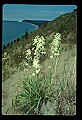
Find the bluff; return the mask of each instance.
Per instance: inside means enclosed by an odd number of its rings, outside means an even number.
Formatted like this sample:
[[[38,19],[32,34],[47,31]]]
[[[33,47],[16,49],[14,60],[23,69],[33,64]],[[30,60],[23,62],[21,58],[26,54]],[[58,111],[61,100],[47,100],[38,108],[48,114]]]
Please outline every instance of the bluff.
[[[49,22],[41,27],[39,28],[37,28],[39,29],[35,31],[30,35],[34,37],[34,36],[39,35],[39,36],[44,35],[42,36],[46,37],[55,32],[55,33],[58,32],[61,34],[62,38],[62,42],[66,42],[71,44],[72,43],[76,43],[77,39],[77,11],[69,13],[67,13],[60,16],[53,20],[54,21]]]

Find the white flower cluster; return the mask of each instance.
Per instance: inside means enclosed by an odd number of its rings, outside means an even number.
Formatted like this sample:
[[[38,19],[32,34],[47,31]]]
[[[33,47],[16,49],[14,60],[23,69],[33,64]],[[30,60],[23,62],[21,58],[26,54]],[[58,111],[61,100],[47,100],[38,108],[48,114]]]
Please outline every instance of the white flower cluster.
[[[37,47],[36,48],[34,55],[36,55],[36,57],[41,57],[38,55],[42,54],[42,55],[47,53],[45,52],[44,51],[45,40],[43,36],[40,37],[37,35],[34,40],[34,41],[33,45]],[[38,51],[38,52],[37,53],[37,51]]]
[[[29,62],[32,58],[31,55],[31,51],[32,50],[28,49],[26,54],[26,58]]]
[[[33,62],[33,67],[35,68],[35,72],[31,75],[35,76],[34,75],[39,73],[41,68],[40,62],[39,58],[40,60],[41,55],[46,54],[45,50],[44,49],[45,44],[45,40],[43,36],[39,37],[38,35],[34,38],[33,45],[32,51],[30,50],[30,49],[27,50],[26,57],[26,61],[24,61],[25,71],[27,69],[28,71],[28,64],[32,59],[32,52],[33,50],[34,57]],[[35,48],[36,48],[36,49],[35,50]]]
[[[7,57],[7,52],[4,52],[4,58]]]
[[[60,43],[61,37],[60,39],[61,35],[60,33],[56,33],[56,36],[55,34],[54,39],[52,43],[51,44],[51,54],[50,58],[53,58],[54,56],[58,56],[60,51]]]
[[[40,71],[40,69],[41,67],[39,63],[40,61],[39,62],[40,55],[46,54],[46,52],[44,50],[45,40],[43,36],[40,37],[37,35],[34,40],[33,46],[34,45],[36,47],[35,51],[34,48],[31,50],[34,50],[34,57],[33,62],[33,67],[35,68],[35,72],[37,75]],[[33,77],[35,75],[33,72]]]
[[[40,71],[41,65],[40,67],[39,60],[39,59],[34,58],[33,63],[33,67],[35,68],[35,72],[37,75]]]
[[[8,56],[7,53],[8,52],[4,52],[3,56],[5,61],[8,57],[6,56]]]
[[[28,71],[28,64],[25,60],[23,66],[24,67],[24,71]]]
[[[32,60],[31,51],[29,48],[26,53],[26,60],[24,61],[24,65],[23,65],[26,71],[27,69],[28,71],[28,63]]]

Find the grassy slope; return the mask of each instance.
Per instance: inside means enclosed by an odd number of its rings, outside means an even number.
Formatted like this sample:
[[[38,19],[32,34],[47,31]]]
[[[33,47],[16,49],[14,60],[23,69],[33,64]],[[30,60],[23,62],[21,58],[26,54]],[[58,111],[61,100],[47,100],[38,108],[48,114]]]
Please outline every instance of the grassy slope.
[[[67,42],[68,41],[72,42],[76,42],[76,38],[77,34],[76,35],[77,29],[77,13],[75,12],[71,13],[68,13],[60,16],[51,22],[47,23],[49,24],[44,25],[36,31],[32,33],[32,36],[36,36],[38,34],[39,35],[43,35],[44,37],[48,36],[52,33],[57,32],[61,33],[62,37],[62,42]]]
[[[2,68],[3,72],[3,76],[4,80],[3,78],[4,81],[6,77],[7,79],[8,80],[3,82],[4,93],[7,92],[8,92],[9,95],[10,93],[12,97],[14,94],[14,88],[13,90],[13,94],[11,93],[10,92],[12,87],[7,91],[8,85],[9,81],[11,85],[11,81],[13,78],[13,85],[15,88],[14,84],[18,81],[19,81],[18,75],[16,78],[16,74],[17,74],[19,73],[15,73],[12,77],[11,74],[15,71],[17,71],[17,68],[15,67],[19,67],[21,62],[25,59],[25,53],[27,49],[31,47],[31,43],[33,38],[37,35],[41,36],[42,34],[46,40],[46,50],[48,51],[47,54],[49,51],[49,43],[52,42],[54,34],[57,32],[61,33],[62,37],[62,48],[65,48],[66,46],[67,53],[68,54],[67,57],[69,58],[73,57],[72,58],[73,61],[75,56],[76,55],[73,48],[70,50],[70,49],[71,48],[67,49],[68,44],[72,43],[70,44],[76,43],[77,35],[76,31],[77,27],[77,15],[76,11],[75,13],[68,13],[64,15],[62,15],[56,19],[51,22],[50,22],[47,24],[39,28],[30,35],[30,39],[29,40],[24,38],[23,38],[18,42],[14,44],[13,45],[8,47],[5,51],[7,51],[8,55],[6,60],[3,63],[2,61],[3,65]],[[9,96],[6,100],[4,97],[4,101],[6,102],[6,107],[5,104],[3,108],[4,110],[3,114],[4,113],[11,103],[11,97],[9,100]],[[45,59],[47,60],[43,62],[43,66],[48,65],[46,64],[50,64],[49,63],[48,59]],[[60,57],[61,61],[60,59],[60,64],[59,66],[63,65],[62,64],[62,60],[64,55],[63,55]],[[69,65],[68,63],[69,67],[71,63],[71,60],[68,59]],[[24,76],[25,75],[20,75],[20,78]],[[21,55],[22,56],[21,58],[17,57]],[[9,101],[10,100],[10,103],[8,102],[8,103],[7,105],[7,101]],[[8,77],[10,77],[11,75],[12,79]],[[61,67],[57,68],[60,69],[60,68]],[[46,70],[47,69],[43,70],[46,71]],[[70,53],[69,50],[71,51]],[[73,55],[70,54],[72,53]],[[29,41],[29,45],[28,43]],[[73,53],[72,51],[73,49]],[[48,61],[48,63],[46,62]],[[67,67],[66,69],[68,69]],[[7,87],[5,87],[6,85]],[[45,112],[44,114],[46,114]]]
[[[72,71],[77,69],[73,67],[76,66],[74,60],[76,55],[75,51],[76,53],[76,45],[75,48],[70,49],[68,46],[67,50],[64,49],[61,53],[60,57],[58,62],[57,71],[56,75],[54,77],[54,67],[51,68],[51,72],[53,77],[53,79],[55,86],[54,84],[55,89],[57,89],[61,92],[55,93],[55,97],[57,100],[58,94],[62,95],[61,98],[63,100],[62,103],[62,107],[61,107],[63,111],[63,113],[61,114],[74,115],[76,112],[76,108],[74,104],[75,100],[76,83],[76,73],[72,73],[74,72]],[[29,67],[29,71],[21,71],[18,69],[16,69],[16,71],[11,77],[4,81],[2,85],[4,86],[2,87],[3,93],[3,100],[2,98],[3,106],[2,113],[5,114],[7,109],[10,107],[11,107],[12,101],[12,97],[16,95],[17,91],[17,87],[21,85],[21,81],[27,76],[32,73],[32,69],[33,68]],[[51,115],[60,114],[54,110],[54,108],[57,109],[55,105],[56,103],[57,105],[57,101],[53,101],[55,102],[48,102],[48,104],[46,106],[44,105],[41,110],[43,115],[47,114]],[[53,67],[55,64],[55,60],[46,59],[42,64],[42,68],[44,68],[43,71],[43,73],[48,73],[49,71],[48,66],[51,66],[51,62]],[[65,88],[64,89],[62,92],[61,88],[62,89],[61,87]],[[67,78],[67,76],[68,72],[69,74]],[[66,87],[67,82],[68,84]],[[9,111],[10,113],[9,114],[12,112],[10,111]],[[67,100],[67,104],[66,102]],[[66,112],[67,110],[67,114]]]

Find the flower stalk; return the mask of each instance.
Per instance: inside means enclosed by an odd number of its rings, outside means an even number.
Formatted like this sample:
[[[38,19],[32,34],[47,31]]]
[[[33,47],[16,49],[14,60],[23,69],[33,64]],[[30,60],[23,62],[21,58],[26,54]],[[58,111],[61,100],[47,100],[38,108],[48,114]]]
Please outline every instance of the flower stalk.
[[[33,66],[35,69],[35,73],[33,73],[33,77],[34,75],[39,73],[41,68],[40,61],[40,59],[41,55],[46,54],[45,50],[44,52],[45,40],[43,36],[39,37],[38,34],[34,39],[33,45],[35,46],[31,49],[33,50],[33,48],[37,48],[34,50],[34,57],[33,62]]]
[[[56,75],[57,67],[59,59],[60,51],[60,45],[61,37],[60,39],[61,35],[60,33],[56,33],[56,36],[55,34],[54,39],[52,43],[51,42],[51,46],[50,53],[51,51],[50,59],[53,59],[53,61],[55,57],[56,58],[55,69],[53,77]],[[53,82],[52,80],[51,84]]]

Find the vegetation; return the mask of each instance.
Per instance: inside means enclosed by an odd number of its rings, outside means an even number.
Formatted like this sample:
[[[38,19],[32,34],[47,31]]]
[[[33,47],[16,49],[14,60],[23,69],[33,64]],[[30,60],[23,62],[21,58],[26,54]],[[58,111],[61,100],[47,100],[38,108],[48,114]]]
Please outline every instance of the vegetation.
[[[47,51],[49,47],[49,45],[52,41],[52,39],[49,39],[48,41],[49,36],[52,34],[53,34],[52,37],[53,39],[53,36],[56,32],[61,33],[61,37],[62,37],[61,43],[66,43],[70,46],[72,46],[75,42],[76,44],[77,36],[77,12],[71,12],[73,13],[69,13],[62,15],[51,22],[50,22],[45,25],[44,25],[37,30],[33,32],[29,35],[28,36],[28,31],[26,31],[25,36],[21,36],[20,40],[18,40],[20,42],[16,42],[18,41],[16,40],[13,42],[16,44],[11,47],[11,46],[8,42],[7,49],[5,45],[3,48],[4,48],[3,51],[4,54],[4,50],[5,51],[10,54],[11,58],[12,59],[15,65],[16,63],[16,61],[21,61],[16,57],[14,60],[13,59],[13,51],[16,51],[16,52],[14,52],[14,57],[15,55],[18,56],[15,54],[18,54],[17,50],[18,51],[19,48],[20,48],[23,53],[23,57],[24,56],[24,54],[27,48],[31,48],[32,46],[33,40],[35,36],[39,35],[40,36],[44,36],[45,38],[45,42],[46,40],[45,44]],[[25,58],[21,59],[23,60]],[[18,37],[17,39],[19,39]],[[20,47],[18,46],[22,46]],[[11,52],[12,50],[12,54]],[[20,65],[20,62],[19,63]]]
[[[18,113],[27,115],[30,114],[34,115],[37,114],[42,114],[41,108],[43,104],[43,103],[47,104],[47,102],[51,101],[54,105],[54,100],[56,105],[55,107],[54,114],[61,115],[72,115],[75,113],[75,82],[75,78],[73,78],[74,79],[73,82],[74,82],[72,85],[74,86],[73,90],[72,88],[70,89],[71,85],[70,87],[70,79],[72,83],[71,77],[72,78],[71,74],[70,75],[71,70],[68,71],[68,74],[66,74],[66,71],[65,66],[64,64],[63,76],[63,78],[61,74],[61,79],[59,79],[55,78],[55,81],[54,81],[53,77],[56,77],[57,67],[59,54],[60,54],[59,51],[61,49],[57,49],[59,48],[59,41],[61,40],[60,37],[60,33],[56,34],[54,40],[51,45],[51,54],[50,58],[52,59],[51,62],[51,66],[48,67],[50,68],[54,67],[52,65],[55,58],[55,62],[54,66],[55,66],[54,72],[54,76],[52,71],[51,73],[49,69],[49,71],[47,74],[39,73],[41,71],[41,67],[40,64],[38,64],[40,56],[40,54],[42,51],[34,52],[34,54],[36,53],[35,57],[34,58],[35,62],[33,63],[33,67],[37,68],[35,70],[36,72],[34,73],[30,76],[24,79],[23,82],[23,86],[21,86],[21,88],[16,97],[12,102],[12,106],[7,110],[7,114],[10,110],[11,112],[12,110],[13,114],[18,114]],[[44,44],[39,42],[39,37],[35,37],[33,44],[33,45],[37,46],[36,47],[35,51],[38,49],[36,48],[42,45],[39,44]],[[29,52],[26,52],[29,54],[26,54],[28,60],[29,60],[31,53],[30,49],[28,49]],[[25,63],[28,67],[29,62],[30,61],[26,61]],[[76,61],[74,60],[72,65],[76,66],[75,65],[74,62]],[[75,77],[75,71],[73,74],[73,77]],[[44,50],[44,47],[41,49]],[[33,75],[35,77],[33,77],[31,76]],[[71,90],[70,94],[69,91],[70,90]],[[72,66],[71,66],[71,67],[75,68]],[[34,48],[33,46],[33,48],[32,51]],[[38,63],[37,61],[38,58]],[[37,70],[40,69],[39,71]],[[74,68],[73,71],[75,70]],[[57,82],[55,83],[53,82]],[[72,108],[73,106],[73,110]],[[37,45],[38,43],[38,46]]]
[[[61,33],[62,38],[62,42],[65,42],[72,43],[76,42],[77,36],[77,12],[71,12],[73,13],[68,13],[60,16],[51,22],[49,22],[46,26],[44,25],[36,31],[33,32],[32,35],[35,36],[38,34],[39,36],[43,35],[45,37],[49,36],[49,35],[54,32],[57,33],[55,32]]]
[[[9,112],[9,110],[13,109],[14,110],[10,112],[19,113],[18,112],[26,115],[30,114],[34,115],[36,114],[40,114],[41,107],[44,101],[45,103],[46,104],[49,99],[50,101],[53,93],[53,89],[51,87],[50,83],[50,79],[45,78],[41,75],[39,79],[39,77],[37,78],[29,78],[29,77],[25,79],[24,79],[22,88],[20,92],[13,101],[11,109],[10,107],[7,112]]]
[[[76,55],[74,55],[74,60],[70,63],[70,67],[66,62],[68,58],[66,57],[67,55],[67,50],[69,45],[74,45],[75,42],[76,44],[76,30],[77,26],[76,21],[77,21],[76,17],[77,13],[75,12],[71,12],[73,13],[68,13],[59,17],[46,25],[44,25],[37,30],[31,33],[29,38],[27,33],[26,31],[25,36],[23,36],[17,41],[13,43],[15,44],[10,45],[5,49],[2,50],[4,51],[2,55],[4,59],[3,60],[3,73],[6,73],[7,69],[4,69],[8,67],[6,66],[15,67],[20,67],[21,63],[24,68],[23,70],[29,70],[29,66],[30,66],[31,72],[29,75],[22,80],[22,84],[19,88],[18,86],[17,94],[12,101],[12,105],[6,112],[6,114],[12,114],[35,115],[42,114],[42,115],[46,114],[50,114],[50,112],[54,115],[75,115],[76,113],[76,62]],[[60,62],[62,60],[61,58],[63,52],[64,54],[62,64],[60,68],[59,60]],[[63,43],[65,44],[66,42],[67,46],[67,47],[63,48]],[[48,60],[48,66],[46,60]],[[50,104],[50,110],[48,104]],[[6,79],[6,75],[2,74],[4,75]]]

